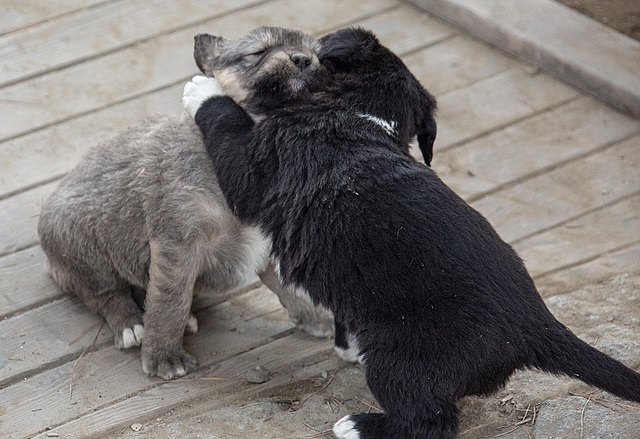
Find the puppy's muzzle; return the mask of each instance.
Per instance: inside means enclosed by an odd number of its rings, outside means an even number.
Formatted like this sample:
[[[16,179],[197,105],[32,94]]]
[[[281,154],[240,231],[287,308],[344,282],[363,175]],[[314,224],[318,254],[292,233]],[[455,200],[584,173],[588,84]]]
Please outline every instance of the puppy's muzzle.
[[[311,65],[312,61],[310,57],[309,56],[305,54],[300,52],[295,52],[297,53],[293,53],[290,57],[291,60],[300,71],[304,70]]]

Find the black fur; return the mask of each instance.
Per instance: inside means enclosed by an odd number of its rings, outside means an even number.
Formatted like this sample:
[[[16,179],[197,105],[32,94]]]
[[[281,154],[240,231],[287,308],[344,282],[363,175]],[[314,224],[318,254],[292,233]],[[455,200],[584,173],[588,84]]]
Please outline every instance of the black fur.
[[[319,56],[321,62],[335,77],[342,85],[340,98],[347,107],[351,106],[359,111],[377,116],[385,120],[403,122],[403,131],[400,136],[400,142],[407,143],[416,135],[425,163],[430,166],[433,155],[433,146],[436,136],[437,128],[434,116],[436,108],[436,99],[424,89],[406,67],[400,58],[379,43],[372,33],[363,33],[362,29],[348,28],[329,34],[320,40],[322,46]],[[367,84],[370,89],[364,90]]]
[[[227,201],[242,220],[259,226],[273,241],[273,257],[280,262],[280,273],[285,283],[303,287],[315,301],[331,309],[348,331],[356,336],[364,361],[368,385],[386,413],[351,416],[362,439],[453,438],[457,433],[457,400],[466,395],[495,393],[516,369],[533,368],[573,376],[629,400],[640,402],[640,375],[582,342],[550,314],[517,254],[480,214],[449,189],[430,168],[411,159],[406,143],[417,134],[427,161],[435,138],[434,99],[422,89],[400,60],[365,30],[351,29],[336,32],[322,40],[321,60],[338,79],[302,101],[271,111],[257,126],[230,98],[210,98],[195,115]],[[367,113],[396,123],[397,135],[391,135],[357,113]]]

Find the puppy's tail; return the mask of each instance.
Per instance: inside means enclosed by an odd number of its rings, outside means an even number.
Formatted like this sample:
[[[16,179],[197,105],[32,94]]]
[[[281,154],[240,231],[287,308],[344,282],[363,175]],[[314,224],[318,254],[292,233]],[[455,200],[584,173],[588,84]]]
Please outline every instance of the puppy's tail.
[[[558,374],[564,374],[581,380],[589,384],[604,390],[612,394],[631,401],[640,402],[640,374],[630,369],[624,365],[587,344],[558,322],[554,322],[553,329],[549,328],[540,336],[548,339],[538,345],[543,347],[536,354],[535,367],[547,372]]]

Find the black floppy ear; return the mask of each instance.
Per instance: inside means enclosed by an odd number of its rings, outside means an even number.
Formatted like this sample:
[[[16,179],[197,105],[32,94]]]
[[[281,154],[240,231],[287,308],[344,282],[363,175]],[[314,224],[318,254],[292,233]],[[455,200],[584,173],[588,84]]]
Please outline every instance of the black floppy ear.
[[[437,126],[434,115],[437,109],[437,99],[421,86],[421,96],[419,100],[421,103],[421,109],[416,114],[417,118],[416,123],[418,144],[423,156],[425,164],[430,166],[433,156],[433,147],[437,133]]]
[[[423,131],[418,134],[417,137],[419,147],[423,156],[424,161],[426,165],[430,166],[433,156],[433,146],[436,138],[437,130],[437,125],[433,115],[430,114],[425,122],[423,127]]]
[[[373,33],[367,30],[360,28],[344,28],[327,35],[319,39],[321,47],[318,56],[320,62],[324,64],[330,69],[344,70],[353,65],[357,65],[368,57],[379,42]]]

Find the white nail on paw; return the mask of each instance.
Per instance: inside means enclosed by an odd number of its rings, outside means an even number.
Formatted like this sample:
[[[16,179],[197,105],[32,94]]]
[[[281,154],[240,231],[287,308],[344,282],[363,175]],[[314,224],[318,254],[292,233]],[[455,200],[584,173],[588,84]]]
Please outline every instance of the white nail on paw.
[[[355,422],[351,420],[351,416],[345,416],[333,425],[333,432],[337,438],[342,439],[360,439],[360,436],[358,432],[355,428]]]
[[[127,328],[122,331],[122,342],[123,348],[127,349],[132,347],[135,346],[139,346],[140,344],[136,338],[132,329],[131,328]]]
[[[208,99],[215,96],[225,96],[226,94],[219,85],[216,79],[199,75],[194,77],[191,81],[185,84],[182,101],[183,106],[189,113],[193,117],[194,117],[201,105]]]
[[[137,346],[140,346],[143,338],[144,338],[144,330],[143,325],[137,324],[132,328],[126,328],[122,331],[121,336],[121,341],[116,340],[116,346],[120,349],[126,349]]]
[[[180,366],[170,369],[170,370],[164,374],[159,374],[160,377],[168,381],[173,379],[174,378],[178,377],[182,377],[186,375],[186,371],[184,367]]]
[[[191,314],[188,319],[186,324],[184,333],[187,334],[193,334],[197,333],[198,329],[198,322],[196,317],[192,314]]]
[[[136,324],[135,326],[134,324],[133,332],[138,342],[138,344],[141,344],[144,338],[144,328],[141,324]]]

